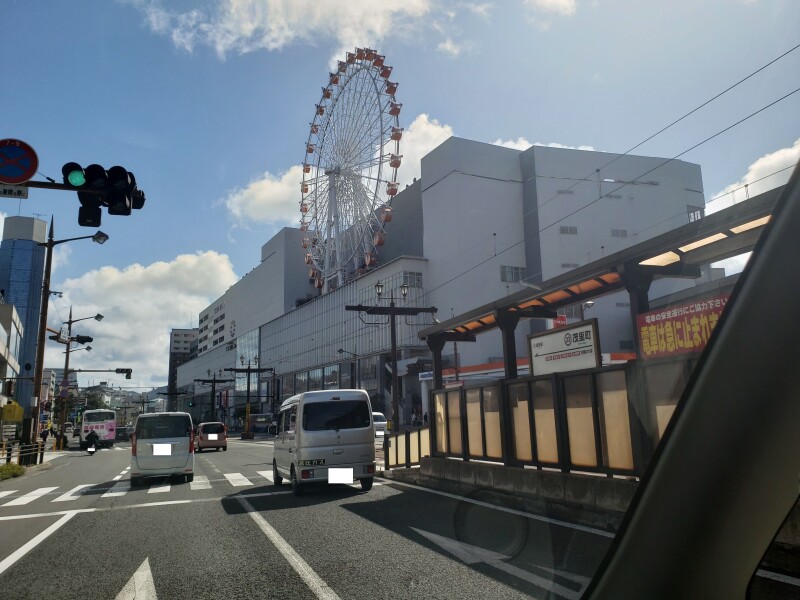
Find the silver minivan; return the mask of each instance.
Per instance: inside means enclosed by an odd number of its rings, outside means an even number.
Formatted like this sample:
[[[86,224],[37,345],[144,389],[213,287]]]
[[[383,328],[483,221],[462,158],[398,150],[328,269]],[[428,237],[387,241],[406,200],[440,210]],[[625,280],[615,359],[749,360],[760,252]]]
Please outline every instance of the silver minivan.
[[[193,481],[194,453],[193,425],[189,413],[181,412],[166,412],[140,415],[137,419],[131,443],[132,447],[130,478],[132,487],[138,485],[143,477],[179,475],[183,477],[187,483]]]
[[[283,402],[278,420],[278,431],[274,443],[273,480],[276,485],[281,485],[284,478],[290,480],[294,495],[300,495],[305,485],[311,483],[352,483],[358,479],[364,492],[371,489],[375,472],[374,426],[369,396],[364,390],[348,389],[304,392],[289,398]]]

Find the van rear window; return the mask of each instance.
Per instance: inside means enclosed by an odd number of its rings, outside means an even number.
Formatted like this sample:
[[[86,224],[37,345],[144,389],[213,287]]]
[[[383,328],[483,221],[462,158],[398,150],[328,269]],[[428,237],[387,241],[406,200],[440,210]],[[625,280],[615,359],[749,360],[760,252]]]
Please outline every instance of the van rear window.
[[[224,425],[221,423],[210,423],[202,426],[203,433],[224,433]]]
[[[306,431],[336,430],[347,429],[363,428],[370,426],[370,408],[367,402],[363,400],[344,400],[340,401],[309,403],[304,406],[302,427]]]
[[[189,436],[191,429],[191,420],[188,416],[178,415],[164,415],[162,416],[142,418],[137,420],[136,429],[136,433],[137,439],[152,439],[182,437]]]

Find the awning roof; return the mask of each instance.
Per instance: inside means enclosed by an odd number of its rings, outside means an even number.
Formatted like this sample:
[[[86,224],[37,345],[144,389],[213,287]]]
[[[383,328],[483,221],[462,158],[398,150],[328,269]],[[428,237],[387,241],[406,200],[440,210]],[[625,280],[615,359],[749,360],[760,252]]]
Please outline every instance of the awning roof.
[[[483,333],[497,327],[497,319],[500,312],[517,313],[521,318],[541,317],[560,308],[613,292],[624,288],[623,273],[636,270],[651,274],[655,277],[698,277],[699,267],[750,251],[770,218],[774,206],[784,188],[779,187],[728,208],[712,214],[536,285],[541,289],[524,289],[420,331],[419,337],[424,340],[431,336],[445,334],[453,336]]]

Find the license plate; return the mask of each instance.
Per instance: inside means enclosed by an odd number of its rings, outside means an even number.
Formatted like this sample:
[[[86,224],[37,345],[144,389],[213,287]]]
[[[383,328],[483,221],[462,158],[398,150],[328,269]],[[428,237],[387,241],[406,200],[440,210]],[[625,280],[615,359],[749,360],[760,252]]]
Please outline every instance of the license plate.
[[[353,467],[349,468],[329,468],[328,473],[328,482],[332,484],[352,484],[354,480],[353,475]]]
[[[208,434],[208,440],[210,441],[214,441],[218,440],[218,434],[210,433],[212,434]]]
[[[172,447],[171,444],[153,444],[153,456],[170,456]]]
[[[323,466],[327,463],[325,459],[310,459],[308,460],[303,460],[299,461],[300,466]]]

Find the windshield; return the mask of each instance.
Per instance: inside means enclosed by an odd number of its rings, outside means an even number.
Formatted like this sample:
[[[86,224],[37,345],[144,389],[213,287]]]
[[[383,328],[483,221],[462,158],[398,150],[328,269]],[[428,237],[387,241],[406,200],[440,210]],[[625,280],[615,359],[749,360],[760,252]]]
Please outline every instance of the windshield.
[[[97,423],[109,421],[114,421],[116,417],[115,413],[110,411],[103,411],[101,412],[88,412],[84,414],[83,419],[83,423]]]
[[[310,431],[352,429],[369,427],[371,423],[368,403],[363,400],[339,400],[337,401],[309,403],[305,404],[303,411],[303,430]]]
[[[606,590],[599,579],[626,576],[615,561],[623,556],[640,587],[607,598],[800,598],[800,443],[781,428],[800,422],[797,378],[780,370],[798,362],[800,242],[774,250],[791,218],[792,176],[800,160],[800,12],[797,0],[412,0],[395,2],[315,0],[8,0],[1,2],[0,199],[0,598],[71,598],[88,586],[100,598],[132,597],[134,587],[149,598],[262,597],[578,598]],[[98,430],[102,449],[91,457],[81,451],[90,430]],[[756,268],[768,256],[771,278]]]
[[[136,425],[135,432],[137,439],[143,440],[148,439],[183,437],[189,436],[191,432],[191,418],[187,415],[162,415],[164,416],[145,417],[138,419]]]

